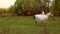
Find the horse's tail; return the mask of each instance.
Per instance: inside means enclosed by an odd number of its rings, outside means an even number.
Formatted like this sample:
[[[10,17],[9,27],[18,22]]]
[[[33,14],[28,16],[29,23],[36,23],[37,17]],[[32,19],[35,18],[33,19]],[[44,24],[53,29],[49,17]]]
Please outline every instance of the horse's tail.
[[[33,16],[33,19],[35,19],[35,16]]]

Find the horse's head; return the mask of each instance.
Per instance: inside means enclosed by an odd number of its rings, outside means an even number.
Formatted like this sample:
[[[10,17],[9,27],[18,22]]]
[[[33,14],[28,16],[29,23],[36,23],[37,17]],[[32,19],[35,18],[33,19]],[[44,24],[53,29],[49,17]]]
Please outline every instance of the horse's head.
[[[53,16],[54,15],[50,12],[45,15],[49,16]]]

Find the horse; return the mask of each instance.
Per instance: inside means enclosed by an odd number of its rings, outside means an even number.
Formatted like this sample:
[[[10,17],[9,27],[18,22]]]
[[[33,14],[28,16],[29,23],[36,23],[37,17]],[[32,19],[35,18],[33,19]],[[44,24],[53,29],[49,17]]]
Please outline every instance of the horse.
[[[46,14],[45,15],[44,11],[42,11],[42,14],[38,14],[34,15],[35,21],[35,23],[42,22],[44,22],[48,20],[48,18],[51,18],[49,17],[54,15],[50,12]]]

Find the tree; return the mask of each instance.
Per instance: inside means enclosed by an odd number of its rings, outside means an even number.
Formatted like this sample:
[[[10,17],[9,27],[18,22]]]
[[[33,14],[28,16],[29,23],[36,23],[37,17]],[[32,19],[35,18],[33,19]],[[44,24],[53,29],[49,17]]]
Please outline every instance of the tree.
[[[59,16],[60,14],[60,0],[55,0],[53,7],[52,6],[53,10],[52,8],[54,15],[55,15]]]
[[[21,12],[23,8],[22,9],[23,5],[23,1],[25,0],[16,0],[15,4],[14,5],[15,9],[15,13],[18,15],[20,15],[19,11],[20,12]]]
[[[46,8],[46,4],[48,0],[42,0],[44,1],[40,0],[16,0],[15,4],[14,5],[14,9],[12,10],[15,10],[15,14],[20,15],[20,14],[25,15],[32,15],[37,14],[42,12],[43,9],[45,12],[49,9]],[[47,10],[46,11],[46,9],[47,9]]]

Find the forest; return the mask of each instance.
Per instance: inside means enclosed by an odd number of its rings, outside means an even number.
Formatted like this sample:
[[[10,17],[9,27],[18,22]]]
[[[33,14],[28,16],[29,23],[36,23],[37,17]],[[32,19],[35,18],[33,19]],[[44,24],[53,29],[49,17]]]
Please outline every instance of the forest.
[[[40,14],[43,10],[46,14],[47,12],[51,12],[56,16],[60,16],[60,0],[53,0],[52,2],[49,0],[16,0],[15,4],[10,7],[6,9],[2,8],[0,8],[0,15],[5,15],[3,16],[8,15],[21,16],[19,15],[26,16],[32,16],[36,14]],[[50,4],[51,2],[51,6],[49,6]],[[48,4],[47,5],[47,3],[48,3]]]

